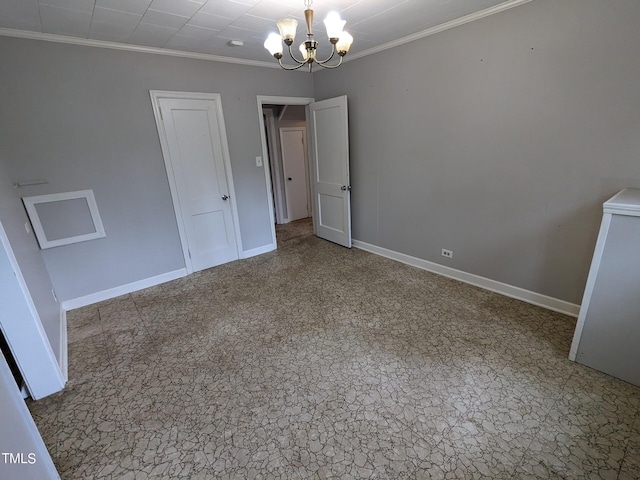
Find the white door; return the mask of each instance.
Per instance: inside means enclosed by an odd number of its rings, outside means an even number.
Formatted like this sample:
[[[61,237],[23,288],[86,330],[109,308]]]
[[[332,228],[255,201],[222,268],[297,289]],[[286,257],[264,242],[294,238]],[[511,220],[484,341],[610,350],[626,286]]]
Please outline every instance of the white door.
[[[220,99],[219,95],[209,95],[204,98],[168,98],[160,92],[151,92],[156,110],[156,117],[180,229],[188,272],[197,271],[238,259],[238,250],[237,246],[230,185],[230,169]]]
[[[0,328],[8,344],[29,391],[33,399],[39,399],[59,391],[64,387],[65,381],[49,341],[17,260],[1,222],[0,223],[0,304],[3,308],[0,312]]]
[[[289,222],[309,217],[308,192],[308,179],[306,153],[306,147],[304,135],[305,129],[301,127],[284,127],[280,129],[280,136],[283,166],[285,181],[285,192]]]
[[[343,96],[310,104],[309,128],[311,133],[312,170],[314,225],[317,236],[350,248],[351,241],[350,191],[347,96]]]

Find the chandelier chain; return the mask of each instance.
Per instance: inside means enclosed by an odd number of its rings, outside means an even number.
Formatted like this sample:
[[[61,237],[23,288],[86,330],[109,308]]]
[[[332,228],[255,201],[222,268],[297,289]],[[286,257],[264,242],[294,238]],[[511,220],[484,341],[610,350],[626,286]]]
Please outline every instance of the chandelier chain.
[[[313,0],[304,0],[304,3],[307,8],[311,8],[311,6],[313,2]]]

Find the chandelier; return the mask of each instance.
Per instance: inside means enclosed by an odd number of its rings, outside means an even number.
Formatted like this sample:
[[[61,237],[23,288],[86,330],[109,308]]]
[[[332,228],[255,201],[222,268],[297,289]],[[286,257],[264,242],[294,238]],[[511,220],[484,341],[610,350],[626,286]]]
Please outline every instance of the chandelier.
[[[292,46],[295,37],[298,21],[290,18],[278,20],[277,25],[281,35],[272,32],[265,41],[264,46],[278,61],[281,67],[286,70],[297,70],[307,64],[310,73],[314,63],[326,68],[336,68],[340,66],[353,41],[353,37],[342,29],[347,21],[342,20],[338,14],[334,12],[330,13],[324,21],[328,37],[332,47],[330,56],[324,60],[320,60],[316,57],[318,42],[314,39],[312,30],[314,13],[311,7],[313,0],[303,0],[306,7],[305,16],[307,28],[307,40],[298,47],[302,56],[302,60],[297,59],[292,50]],[[283,54],[282,41],[287,45],[291,57],[297,65],[287,66],[282,62]],[[329,64],[337,52],[339,59],[338,63]]]

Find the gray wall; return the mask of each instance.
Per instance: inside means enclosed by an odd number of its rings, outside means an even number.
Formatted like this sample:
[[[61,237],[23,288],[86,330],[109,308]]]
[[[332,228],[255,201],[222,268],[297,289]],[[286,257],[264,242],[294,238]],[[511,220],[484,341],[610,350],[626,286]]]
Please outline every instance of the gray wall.
[[[243,248],[247,250],[272,243],[264,170],[255,166],[255,157],[262,154],[260,140],[256,95],[312,96],[312,85],[307,76],[278,70],[179,58],[0,37],[0,63],[2,67],[0,89],[0,154],[14,180],[23,181],[46,178],[49,185],[21,189],[23,196],[88,189],[93,189],[106,232],[106,238],[44,250],[43,255],[60,300],[68,300],[176,270],[184,267],[172,202],[149,95],[151,89],[220,93],[225,117]]]
[[[22,189],[25,196],[93,188],[107,234],[107,238],[46,250],[43,256],[60,299],[67,300],[183,268],[178,234],[148,91],[152,89],[213,92],[222,94],[244,250],[270,244],[270,229],[263,168],[255,168],[255,156],[262,155],[255,95],[314,96],[319,99],[348,94],[350,106],[353,230],[356,239],[572,302],[580,303],[600,219],[602,202],[623,187],[640,187],[640,91],[637,87],[640,3],[634,0],[536,0],[522,6],[385,52],[349,62],[336,71],[322,71],[312,76],[276,70],[0,37],[0,99],[0,156],[13,180],[48,179],[49,185]],[[440,257],[441,247],[455,251],[452,261]]]
[[[353,238],[574,303],[581,301],[599,225],[602,203],[623,187],[640,187],[640,63],[638,59],[640,4],[637,0],[536,0],[523,6],[374,55],[352,61],[335,71],[316,73],[314,80],[316,100],[347,94],[349,99],[353,227]],[[439,256],[443,247],[454,251],[452,261]]]
[[[14,179],[7,173],[3,155],[0,153],[0,220],[9,240],[10,244],[28,288],[46,334],[53,351],[59,363],[61,358],[60,345],[60,308],[52,294],[52,284],[33,232],[28,233],[24,224],[29,222],[20,197],[19,190],[13,187]],[[6,305],[2,305],[3,310],[7,311],[12,310]],[[14,299],[18,303],[23,302],[23,299]]]
[[[302,123],[306,123],[306,117],[305,113],[306,107],[303,105],[289,105],[286,109],[282,118],[278,123],[278,128],[286,126],[298,126]]]

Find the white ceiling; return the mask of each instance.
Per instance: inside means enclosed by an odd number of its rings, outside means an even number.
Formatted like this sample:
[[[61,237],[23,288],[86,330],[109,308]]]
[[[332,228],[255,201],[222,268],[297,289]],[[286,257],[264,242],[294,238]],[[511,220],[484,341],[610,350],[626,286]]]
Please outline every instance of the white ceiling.
[[[0,0],[0,34],[18,34],[16,30],[167,49],[266,62],[275,62],[262,45],[268,33],[278,30],[274,23],[280,18],[295,17],[299,22],[296,45],[304,40],[304,0]],[[498,6],[520,4],[528,0],[401,0],[314,0],[312,7],[315,12],[314,33],[321,46],[319,58],[325,53],[326,39],[322,21],[329,11],[336,10],[347,22],[345,28],[355,39],[349,57],[360,56],[389,43]],[[229,46],[229,40],[241,40],[245,44],[241,47]]]

